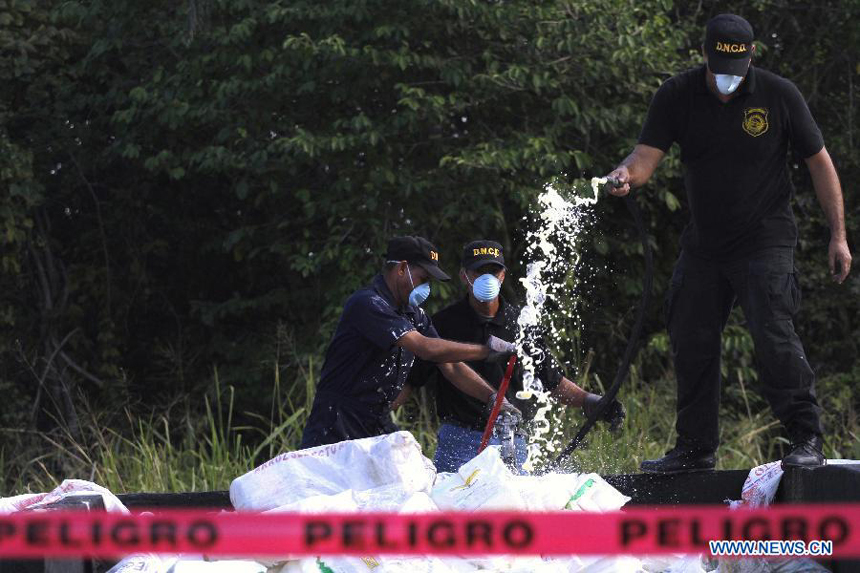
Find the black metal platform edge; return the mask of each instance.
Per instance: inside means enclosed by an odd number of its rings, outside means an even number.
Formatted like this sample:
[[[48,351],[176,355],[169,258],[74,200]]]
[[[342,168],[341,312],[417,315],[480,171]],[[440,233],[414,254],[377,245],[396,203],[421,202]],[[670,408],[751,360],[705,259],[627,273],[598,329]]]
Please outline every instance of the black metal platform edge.
[[[749,470],[724,470],[671,475],[633,474],[608,475],[603,477],[609,484],[631,498],[630,505],[680,505],[721,504],[728,500],[739,500]],[[820,503],[853,501],[860,502],[860,464],[852,465],[830,465],[811,470],[791,469],[785,472],[773,503]],[[118,495],[119,500],[130,508],[193,508],[232,509],[228,491],[208,491],[191,493],[131,493]]]
[[[744,481],[749,474],[749,470],[728,470],[669,475],[629,474],[603,476],[608,483],[631,498],[630,505],[684,505],[721,504],[730,499],[740,499]]]
[[[232,510],[233,506],[230,500],[228,490],[210,491],[186,493],[129,493],[116,495],[127,508],[142,509],[150,508],[155,509],[163,508],[184,509],[194,508],[207,509],[225,509]]]
[[[860,464],[829,465],[811,470],[799,468],[788,469],[783,475],[775,499],[775,503],[825,503],[860,502]]]

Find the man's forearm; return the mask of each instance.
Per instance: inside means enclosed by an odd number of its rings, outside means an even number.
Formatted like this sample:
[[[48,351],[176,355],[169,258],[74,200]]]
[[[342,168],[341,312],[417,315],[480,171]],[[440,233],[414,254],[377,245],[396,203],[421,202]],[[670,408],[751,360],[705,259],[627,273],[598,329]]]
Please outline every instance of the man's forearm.
[[[488,354],[488,350],[486,346],[482,345],[463,343],[437,338],[429,338],[427,342],[427,349],[429,357],[421,356],[421,358],[434,362],[441,363],[447,363],[469,361],[476,361],[485,359]]]
[[[581,407],[589,393],[565,377],[562,377],[558,386],[553,390],[552,395],[566,406]]]
[[[665,154],[663,151],[657,148],[642,144],[637,144],[632,151],[618,166],[610,175],[631,188],[643,186],[651,177]],[[626,185],[624,189],[629,189]]]
[[[438,364],[438,366],[443,375],[448,380],[457,388],[461,391],[485,403],[496,390],[491,386],[473,370],[465,364],[459,362],[455,363]]]
[[[831,232],[831,238],[840,241],[846,240],[846,234],[843,197],[840,183],[834,166],[825,148],[807,161],[814,189],[818,199],[827,219]]]
[[[488,347],[483,345],[463,343],[425,336],[414,330],[407,333],[397,341],[398,345],[405,348],[423,360],[437,363],[471,361],[477,361],[485,359],[488,355],[489,351]]]
[[[628,156],[623,159],[619,165],[627,168],[629,175],[628,183],[629,183],[631,187],[639,187],[643,185],[647,179],[643,175],[639,167],[639,163],[637,160],[637,151],[634,149]]]
[[[848,244],[845,223],[843,198],[838,176],[826,148],[822,148],[819,152],[805,160],[809,169],[816,194],[827,219],[831,234],[831,239],[828,248],[828,263],[833,280],[841,284],[847,277],[850,271],[852,258]]]

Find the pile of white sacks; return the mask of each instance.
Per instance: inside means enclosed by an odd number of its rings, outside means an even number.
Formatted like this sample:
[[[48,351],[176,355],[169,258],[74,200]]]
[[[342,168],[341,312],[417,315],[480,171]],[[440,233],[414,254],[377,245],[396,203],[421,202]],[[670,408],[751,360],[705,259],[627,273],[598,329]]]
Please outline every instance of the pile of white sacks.
[[[232,482],[229,497],[237,510],[304,513],[382,511],[413,513],[446,510],[590,511],[597,512],[617,510],[630,500],[596,474],[550,474],[538,477],[513,475],[502,463],[497,448],[491,447],[453,473],[438,473],[410,432],[398,432],[383,436],[351,441],[282,454]],[[160,557],[155,555],[134,555],[118,563],[109,573],[364,573],[463,573],[471,571],[537,573],[638,573],[643,572],[700,573],[718,567],[697,557],[569,557],[563,558],[517,557],[459,558],[443,557],[399,558],[390,556],[332,557],[209,561],[203,556]],[[0,513],[23,510],[70,495],[101,493],[109,510],[128,512],[117,498],[104,488],[81,480],[67,480],[53,492],[0,499]],[[761,505],[769,502],[781,476],[781,470],[768,470],[765,484],[761,472],[751,474],[739,504]]]
[[[257,510],[277,512],[345,512],[384,511],[412,513],[452,510],[462,511],[499,510],[542,511],[548,510],[605,511],[618,509],[630,500],[595,474],[553,474],[540,477],[514,476],[502,462],[497,448],[491,447],[453,473],[438,474],[430,460],[423,456],[419,445],[409,432],[397,432],[384,436],[340,443],[281,455],[233,481],[230,490],[231,501],[237,510]],[[573,558],[546,560],[535,558],[393,558],[389,556],[327,557],[268,563],[271,571],[281,573],[455,573],[476,571],[533,572],[611,571],[636,572],[645,570],[640,560],[631,558]]]

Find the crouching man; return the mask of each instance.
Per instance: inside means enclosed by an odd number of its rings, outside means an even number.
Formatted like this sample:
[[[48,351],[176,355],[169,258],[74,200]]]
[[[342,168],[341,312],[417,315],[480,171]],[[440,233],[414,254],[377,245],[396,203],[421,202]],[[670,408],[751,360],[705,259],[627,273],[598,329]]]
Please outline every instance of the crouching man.
[[[375,277],[370,285],[357,291],[347,300],[334,336],[327,350],[311,412],[303,434],[301,448],[305,448],[389,433],[397,430],[390,416],[391,405],[402,389],[416,356],[425,361],[437,364],[448,380],[476,402],[487,403],[495,400],[495,389],[462,362],[503,361],[514,351],[512,345],[496,338],[484,339],[481,344],[466,344],[441,339],[427,315],[420,307],[430,294],[430,279],[446,281],[451,278],[440,269],[438,250],[423,237],[404,236],[389,240],[383,272]],[[520,414],[506,401],[502,408]]]

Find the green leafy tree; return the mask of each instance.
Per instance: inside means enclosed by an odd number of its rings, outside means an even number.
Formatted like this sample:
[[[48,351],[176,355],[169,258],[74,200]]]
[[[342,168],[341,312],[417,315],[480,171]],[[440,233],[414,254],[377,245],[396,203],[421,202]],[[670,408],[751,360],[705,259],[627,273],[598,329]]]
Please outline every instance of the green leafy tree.
[[[346,296],[380,269],[386,239],[403,232],[425,235],[442,249],[442,265],[453,272],[462,243],[482,235],[503,242],[519,276],[526,214],[545,183],[558,175],[570,179],[608,172],[634,144],[651,96],[663,80],[697,62],[703,24],[718,5],[616,0],[465,2],[457,0],[377,1],[246,0],[19,2],[0,3],[3,83],[0,87],[0,220],[4,236],[0,301],[1,388],[27,407],[20,419],[60,420],[73,427],[78,391],[100,405],[138,401],[144,409],[165,405],[169,396],[201,396],[214,368],[238,389],[239,409],[261,411],[286,341],[292,355],[318,355],[325,346]],[[856,1],[809,3],[756,2],[744,8],[762,38],[762,63],[796,80],[808,97],[846,182],[857,178],[855,96],[857,31],[850,18],[838,19],[839,33],[825,32],[835,11],[856,13]],[[574,367],[578,351],[594,350],[593,369],[607,379],[614,370],[641,289],[642,251],[621,201],[598,202],[591,246],[582,254],[589,266],[609,269],[594,276],[581,332],[572,327],[558,349]],[[799,206],[814,214],[803,219],[804,288],[812,294],[803,322],[811,356],[835,371],[857,359],[857,302],[822,284],[822,224],[798,169]],[[678,155],[671,154],[639,201],[646,212],[657,257],[656,295],[665,285],[686,215]],[[667,360],[659,341],[662,323],[656,302],[648,313],[651,342],[638,367],[647,375],[665,375]],[[429,310],[458,296],[455,285],[439,285]],[[852,234],[856,232],[856,199],[848,195]],[[819,65],[793,73],[811,55]]]

